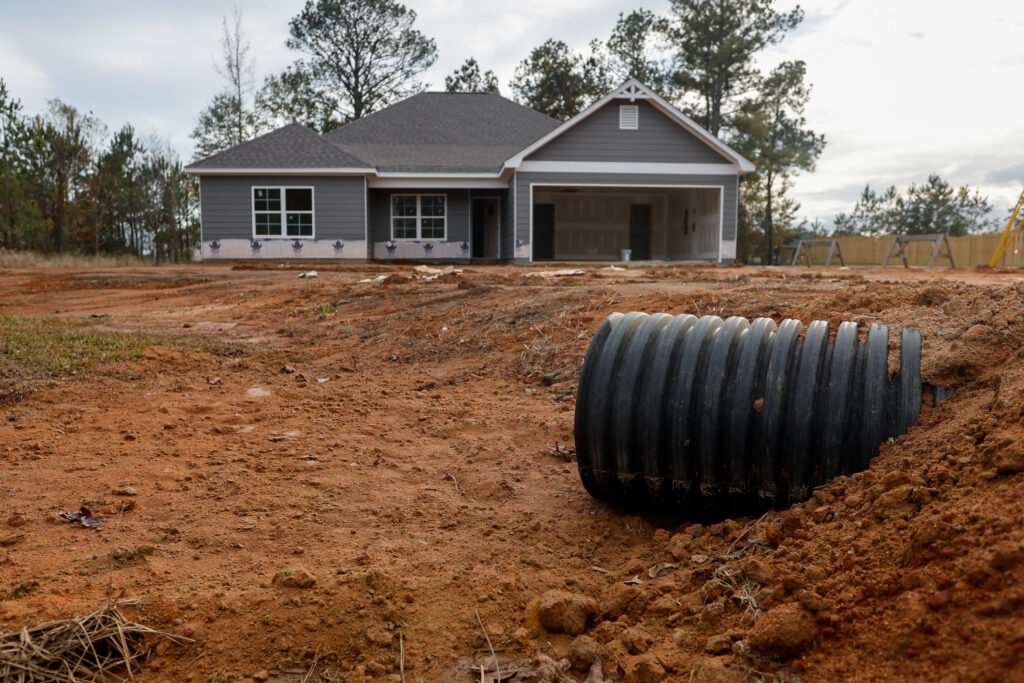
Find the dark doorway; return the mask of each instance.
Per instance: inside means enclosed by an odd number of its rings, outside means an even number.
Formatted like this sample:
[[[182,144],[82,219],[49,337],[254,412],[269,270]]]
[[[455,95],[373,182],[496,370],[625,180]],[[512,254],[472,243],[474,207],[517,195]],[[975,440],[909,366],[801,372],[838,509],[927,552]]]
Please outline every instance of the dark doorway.
[[[477,258],[498,259],[500,208],[500,200],[496,197],[474,197],[472,201],[472,231],[471,235],[472,257]]]
[[[632,252],[631,259],[640,261],[649,260],[651,257],[652,205],[630,205],[629,246]]]
[[[554,242],[555,220],[555,204],[533,204],[533,260],[553,260],[555,256]]]

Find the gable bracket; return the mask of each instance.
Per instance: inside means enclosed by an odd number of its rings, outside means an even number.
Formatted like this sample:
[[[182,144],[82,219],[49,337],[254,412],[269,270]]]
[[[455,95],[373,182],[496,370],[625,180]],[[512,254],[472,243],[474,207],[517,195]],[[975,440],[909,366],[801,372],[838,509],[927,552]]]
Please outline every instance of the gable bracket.
[[[631,102],[641,99],[645,100],[650,98],[649,94],[643,89],[639,87],[633,82],[628,82],[612,93],[612,97],[616,99],[627,99]]]

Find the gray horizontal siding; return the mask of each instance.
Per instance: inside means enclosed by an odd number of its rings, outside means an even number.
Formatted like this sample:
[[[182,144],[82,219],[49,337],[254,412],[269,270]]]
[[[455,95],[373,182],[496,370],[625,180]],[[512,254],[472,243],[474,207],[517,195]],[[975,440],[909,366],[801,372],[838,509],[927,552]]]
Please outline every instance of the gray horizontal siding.
[[[315,237],[319,240],[364,240],[366,231],[365,208],[365,178],[360,176],[308,177],[284,176],[242,176],[222,177],[200,176],[202,239],[206,241],[236,238],[253,239],[252,188],[260,186],[283,187],[314,187],[314,207]]]
[[[723,240],[736,240],[737,202],[738,176],[728,175],[610,174],[580,173],[556,173],[518,172],[514,178],[514,197],[516,216],[516,238],[525,243],[529,242],[530,234],[531,197],[530,186],[534,183],[555,184],[568,186],[590,184],[625,185],[635,185],[639,187],[665,185],[724,187],[723,213]]]
[[[443,194],[447,196],[446,207],[446,242],[461,242],[470,240],[470,230],[469,189],[375,189],[371,188],[369,194],[370,216],[370,243],[385,242],[391,240],[391,196],[395,194]]]
[[[528,161],[592,161],[690,163],[733,163],[647,102],[639,101],[639,126],[637,130],[619,130],[619,105],[629,103],[621,99],[612,101],[529,156]]]

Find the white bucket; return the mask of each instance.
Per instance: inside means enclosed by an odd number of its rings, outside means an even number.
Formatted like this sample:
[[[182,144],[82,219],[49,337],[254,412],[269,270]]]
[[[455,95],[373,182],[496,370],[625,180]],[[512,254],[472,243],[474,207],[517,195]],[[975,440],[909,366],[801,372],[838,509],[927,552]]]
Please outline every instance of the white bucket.
[[[621,249],[620,251],[621,261],[624,262],[631,262],[631,249]]]

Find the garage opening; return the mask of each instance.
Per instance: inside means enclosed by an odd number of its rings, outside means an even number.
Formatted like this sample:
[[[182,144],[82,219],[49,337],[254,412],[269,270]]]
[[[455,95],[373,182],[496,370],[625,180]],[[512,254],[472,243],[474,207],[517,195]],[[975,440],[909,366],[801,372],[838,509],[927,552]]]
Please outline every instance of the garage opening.
[[[722,217],[722,187],[636,188],[565,186],[535,186],[533,190],[533,260],[618,260],[622,249],[631,249],[633,260],[717,260]]]

